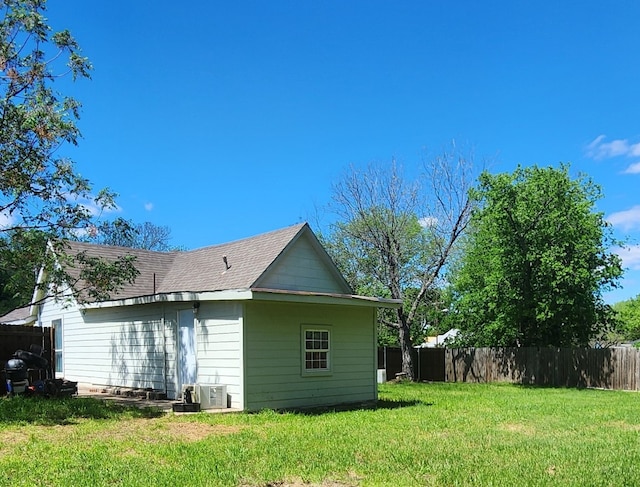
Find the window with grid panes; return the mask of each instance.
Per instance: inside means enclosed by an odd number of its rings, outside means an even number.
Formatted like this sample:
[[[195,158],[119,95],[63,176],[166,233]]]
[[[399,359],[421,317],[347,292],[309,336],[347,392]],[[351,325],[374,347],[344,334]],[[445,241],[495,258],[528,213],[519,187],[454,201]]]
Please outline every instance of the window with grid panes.
[[[330,352],[330,332],[328,328],[312,327],[305,326],[303,329],[303,345],[304,349],[303,358],[303,368],[305,373],[324,372],[330,371],[331,367]]]

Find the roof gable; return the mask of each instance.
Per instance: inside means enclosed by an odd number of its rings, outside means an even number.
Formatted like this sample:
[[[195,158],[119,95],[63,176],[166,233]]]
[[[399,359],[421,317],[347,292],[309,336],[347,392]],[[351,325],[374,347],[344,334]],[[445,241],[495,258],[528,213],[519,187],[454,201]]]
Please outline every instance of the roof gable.
[[[296,291],[306,291],[324,293],[351,294],[352,290],[346,281],[313,233],[307,225],[306,231],[302,231],[289,244],[279,257],[274,261],[263,275],[254,283],[254,287],[269,289],[278,289]]]

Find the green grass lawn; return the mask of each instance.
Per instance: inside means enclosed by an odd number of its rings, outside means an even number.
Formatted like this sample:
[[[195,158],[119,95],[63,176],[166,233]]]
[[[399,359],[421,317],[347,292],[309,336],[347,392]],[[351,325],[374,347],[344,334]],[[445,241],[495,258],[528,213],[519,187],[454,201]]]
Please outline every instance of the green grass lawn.
[[[152,410],[128,409],[88,398],[75,398],[61,401],[16,399],[0,399],[0,485],[25,486],[94,486],[98,485],[155,486],[271,486],[440,485],[595,485],[640,485],[640,396],[636,393],[589,390],[530,388],[507,385],[449,384],[405,384],[381,385],[379,408],[336,412],[231,414],[162,415]]]

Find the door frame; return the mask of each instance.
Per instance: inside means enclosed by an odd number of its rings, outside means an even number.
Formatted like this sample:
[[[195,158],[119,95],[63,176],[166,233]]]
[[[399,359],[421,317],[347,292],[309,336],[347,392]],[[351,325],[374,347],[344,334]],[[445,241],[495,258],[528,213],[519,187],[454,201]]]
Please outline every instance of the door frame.
[[[176,396],[179,398],[181,394],[183,384],[196,383],[198,371],[197,350],[197,332],[195,312],[191,307],[177,310],[176,345],[176,371],[177,385]],[[191,353],[185,349],[183,338],[183,329],[190,329]],[[193,370],[186,370],[190,362],[193,366]]]

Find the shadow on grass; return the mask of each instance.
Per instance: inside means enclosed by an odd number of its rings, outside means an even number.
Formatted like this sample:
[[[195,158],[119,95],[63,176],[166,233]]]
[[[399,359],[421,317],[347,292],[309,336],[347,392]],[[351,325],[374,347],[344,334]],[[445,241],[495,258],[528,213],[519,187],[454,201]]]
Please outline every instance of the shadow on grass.
[[[516,388],[522,389],[545,390],[554,390],[559,391],[564,390],[568,391],[575,390],[614,390],[612,389],[603,389],[595,387],[587,387],[582,384],[572,385],[573,386],[556,385],[536,384],[532,384],[510,383],[510,385]]]
[[[323,406],[303,408],[294,408],[279,410],[278,412],[288,413],[289,412],[309,416],[314,416],[342,412],[362,411],[389,410],[415,406],[419,405],[430,406],[434,404],[418,400],[402,401],[404,400],[378,400],[377,402],[355,403],[331,406]]]
[[[0,424],[27,424],[52,425],[67,425],[76,423],[80,419],[102,419],[135,418],[152,418],[162,416],[163,412],[159,409],[150,407],[140,408],[133,405],[123,405],[99,399],[84,397],[50,398],[17,396],[0,398]]]

